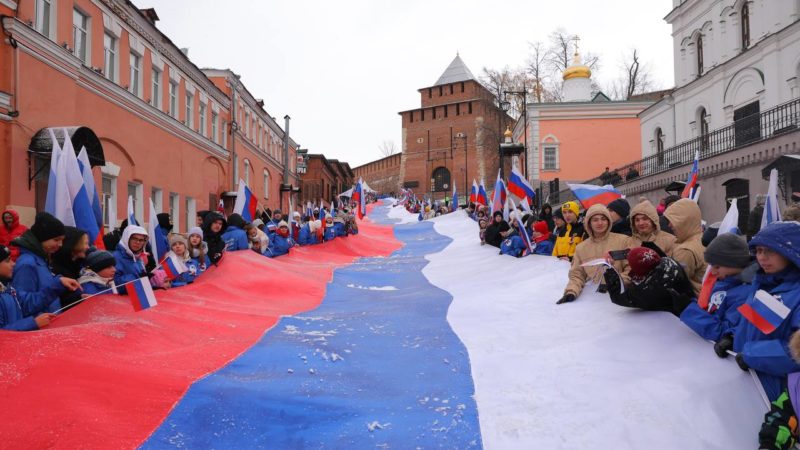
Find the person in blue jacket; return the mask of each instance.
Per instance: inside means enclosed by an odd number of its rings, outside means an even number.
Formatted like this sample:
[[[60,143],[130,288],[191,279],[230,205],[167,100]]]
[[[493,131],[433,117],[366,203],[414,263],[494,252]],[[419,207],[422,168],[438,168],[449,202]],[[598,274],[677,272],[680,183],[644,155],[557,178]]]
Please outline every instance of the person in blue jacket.
[[[155,228],[155,236],[150,237],[150,244],[156,246],[157,254],[160,255],[165,255],[170,250],[169,241],[169,234],[173,228],[173,224],[169,213],[160,213],[156,215],[158,224]]]
[[[550,232],[548,224],[545,220],[533,223],[532,240],[535,245],[533,253],[537,255],[552,256],[553,243],[550,239]]]
[[[321,222],[318,220],[310,220],[301,227],[299,234],[299,245],[303,246],[308,245],[314,245],[319,243],[317,236],[317,231],[321,226]]]
[[[114,281],[114,276],[116,272],[116,260],[111,252],[102,250],[96,250],[88,255],[85,261],[86,267],[84,267],[78,280],[84,293],[88,295],[93,295],[103,292],[116,293]]]
[[[333,224],[334,232],[337,237],[347,237],[347,232],[345,226],[345,219],[346,215],[341,214],[337,214],[337,216],[333,220]]]
[[[227,227],[222,236],[222,240],[225,242],[227,251],[249,250],[249,241],[246,233],[244,230],[246,223],[240,214],[234,213],[227,218]]]
[[[57,315],[45,312],[37,315],[26,315],[23,310],[20,300],[14,288],[6,285],[4,281],[11,279],[13,275],[13,269],[15,264],[11,257],[11,250],[4,245],[0,245],[0,329],[12,331],[28,331],[40,329],[48,325]]]
[[[208,253],[208,247],[206,242],[204,242],[204,231],[199,227],[194,227],[189,230],[187,243],[191,258],[190,262],[187,264],[190,271],[194,270],[196,276],[198,276],[210,267],[211,263]]]
[[[329,214],[325,216],[324,229],[324,241],[330,241],[336,238],[336,233],[334,228],[333,217]]]
[[[116,261],[116,271],[114,277],[114,281],[120,294],[127,294],[125,284],[136,279],[147,276],[146,261],[148,256],[144,249],[148,239],[147,231],[142,227],[135,225],[128,225],[124,230],[121,238],[113,254]],[[156,276],[154,270],[154,275],[151,279],[151,285],[159,287],[164,287],[163,275]]]
[[[35,223],[21,236],[13,240],[12,244],[20,249],[20,256],[17,258],[11,285],[16,291],[25,316],[35,316],[43,312],[54,312],[61,308],[59,296],[67,290],[74,291],[80,288],[78,282],[72,278],[54,275],[51,269],[49,261],[53,254],[61,248],[65,237],[65,228],[62,222],[47,212],[41,212],[36,215]]]
[[[294,241],[291,239],[289,226],[285,221],[281,221],[278,226],[278,229],[274,236],[270,241],[269,247],[266,256],[273,257],[281,256],[287,254],[290,248],[295,245]]]
[[[690,302],[680,314],[680,320],[705,339],[715,341],[715,351],[719,357],[726,357],[728,350],[732,349],[733,340],[732,335],[733,330],[738,324],[741,318],[738,308],[746,299],[750,290],[749,282],[751,282],[758,268],[757,264],[752,264],[749,249],[745,238],[732,233],[725,233],[716,237],[705,250],[704,258],[710,269],[710,274],[718,278],[713,286],[707,307],[703,308],[695,301]]]
[[[191,271],[191,255],[188,249],[188,243],[186,238],[180,234],[173,234],[170,238],[170,250],[166,256],[169,257],[173,255],[187,266],[187,271],[182,273],[177,277],[171,281],[171,287],[178,287],[193,283],[198,274],[196,269]]]
[[[733,350],[737,352],[736,361],[743,370],[751,368],[756,371],[770,401],[774,401],[785,387],[786,374],[800,371],[800,365],[792,359],[788,350],[788,341],[793,332],[800,329],[800,312],[798,308],[800,301],[800,222],[774,222],[761,229],[749,243],[750,250],[755,250],[760,270],[757,272],[744,305],[750,306],[761,300],[755,298],[757,291],[764,291],[780,303],[789,309],[788,315],[778,323],[776,329],[766,334],[750,321],[744,313],[733,334]]]

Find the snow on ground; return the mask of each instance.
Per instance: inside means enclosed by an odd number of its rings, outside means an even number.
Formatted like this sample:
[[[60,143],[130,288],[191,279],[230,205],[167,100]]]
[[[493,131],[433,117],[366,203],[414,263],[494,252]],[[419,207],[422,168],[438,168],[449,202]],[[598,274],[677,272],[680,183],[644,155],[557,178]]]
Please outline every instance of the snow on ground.
[[[530,256],[520,259],[499,255],[493,247],[479,245],[477,225],[462,211],[433,219],[436,232],[454,239],[443,251],[426,256],[431,263],[422,271],[431,283],[451,293],[454,298],[447,319],[469,351],[484,448],[492,449],[544,448],[573,449],[602,448],[627,449],[748,449],[757,447],[757,434],[766,409],[749,374],[740,370],[732,359],[717,359],[710,344],[695,335],[670,313],[637,311],[613,305],[605,294],[597,293],[590,287],[572,304],[556,305],[566,283],[568,264],[548,257]]]
[[[385,201],[390,209],[388,215],[389,218],[399,220],[400,224],[414,223],[418,222],[418,214],[414,214],[410,213],[402,206],[390,206],[394,203],[392,202]]]

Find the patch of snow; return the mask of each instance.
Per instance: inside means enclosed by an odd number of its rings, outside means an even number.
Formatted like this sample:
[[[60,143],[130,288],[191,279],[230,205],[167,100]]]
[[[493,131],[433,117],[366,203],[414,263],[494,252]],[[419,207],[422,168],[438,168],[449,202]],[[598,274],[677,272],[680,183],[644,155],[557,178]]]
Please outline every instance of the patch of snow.
[[[386,423],[382,424],[377,421],[372,421],[374,422],[367,423],[366,425],[369,431],[369,432],[373,432],[376,430],[384,429],[390,426],[392,424],[390,423]]]
[[[399,289],[393,286],[364,286],[352,284],[347,284],[347,288],[352,288],[365,290],[382,291],[395,291]]]

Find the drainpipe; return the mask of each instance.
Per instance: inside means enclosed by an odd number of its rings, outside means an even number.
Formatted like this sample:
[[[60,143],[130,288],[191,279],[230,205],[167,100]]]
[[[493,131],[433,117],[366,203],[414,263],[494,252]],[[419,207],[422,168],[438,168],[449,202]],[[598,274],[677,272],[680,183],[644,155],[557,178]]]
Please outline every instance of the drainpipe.
[[[236,167],[237,162],[236,159],[236,149],[235,140],[236,132],[238,129],[238,124],[236,120],[237,116],[237,104],[236,100],[238,83],[236,81],[232,81],[231,85],[232,93],[231,111],[232,111],[230,128],[231,126],[231,160],[232,164],[231,175],[231,182],[232,182],[230,191],[233,192],[237,190],[237,183],[236,176],[237,172]]]
[[[289,178],[289,135],[290,117],[288,114],[284,117],[285,123],[283,147],[283,182],[282,191],[284,188],[290,197],[291,195],[291,184]],[[283,204],[283,195],[281,195],[280,207],[281,211],[285,211]],[[289,198],[287,197],[287,202]]]

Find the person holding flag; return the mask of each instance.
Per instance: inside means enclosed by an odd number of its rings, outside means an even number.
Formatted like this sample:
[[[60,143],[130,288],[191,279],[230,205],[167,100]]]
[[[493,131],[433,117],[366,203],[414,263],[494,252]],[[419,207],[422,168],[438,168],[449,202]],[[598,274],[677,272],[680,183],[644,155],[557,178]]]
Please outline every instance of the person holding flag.
[[[363,182],[360,177],[353,191],[353,194],[351,200],[355,205],[357,212],[357,216],[360,221],[366,215],[365,196],[366,196],[363,187]]]
[[[148,239],[148,231],[137,225],[128,225],[125,229],[113,255],[116,261],[116,270],[113,278],[119,292],[123,294],[127,293],[125,285],[128,283],[143,277],[149,277],[152,287],[169,288],[170,284],[162,270],[155,268],[149,276],[146,267],[150,257],[145,250]]]
[[[193,283],[196,278],[199,274],[196,266],[191,264],[191,255],[188,249],[188,241],[182,234],[172,234],[169,239],[170,249],[162,260],[161,265],[166,273],[172,287],[178,287]]]
[[[506,200],[506,188],[504,182],[500,176],[500,172],[498,170],[498,176],[495,185],[493,196],[491,213],[493,214],[497,211],[501,211],[505,208]],[[504,220],[508,220],[506,216],[504,216]]]

